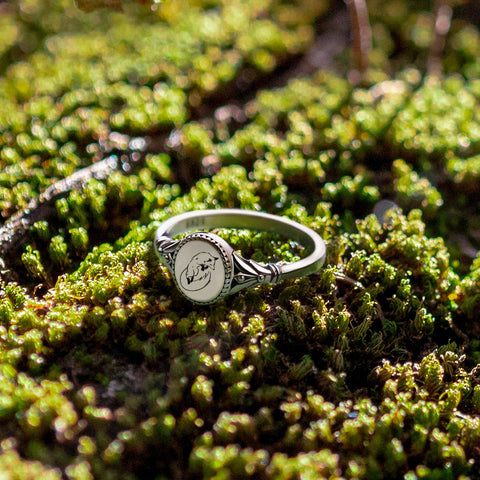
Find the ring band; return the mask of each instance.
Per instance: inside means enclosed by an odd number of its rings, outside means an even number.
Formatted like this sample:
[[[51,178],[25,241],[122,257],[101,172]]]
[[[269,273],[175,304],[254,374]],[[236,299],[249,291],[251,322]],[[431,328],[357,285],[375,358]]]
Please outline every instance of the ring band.
[[[285,279],[301,277],[318,271],[324,263],[326,252],[325,242],[314,230],[286,218],[260,212],[236,209],[219,209],[188,212],[174,216],[164,222],[158,227],[155,237],[155,250],[161,262],[167,266],[178,288],[184,296],[194,303],[201,304],[211,304],[230,294],[265,283],[278,283]],[[243,258],[224,240],[215,234],[203,231],[192,233],[180,240],[172,239],[177,235],[195,230],[214,228],[233,228],[273,232],[292,239],[305,247],[308,256],[296,262],[262,264],[250,259]]]

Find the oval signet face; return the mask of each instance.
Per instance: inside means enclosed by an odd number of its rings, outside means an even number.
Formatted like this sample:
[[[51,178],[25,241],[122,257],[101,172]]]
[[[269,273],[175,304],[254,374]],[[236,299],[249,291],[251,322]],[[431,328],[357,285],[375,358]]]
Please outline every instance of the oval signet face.
[[[202,239],[194,239],[180,245],[175,255],[174,268],[174,273],[177,284],[186,297],[198,302],[209,302],[215,299],[223,290],[225,283],[225,267],[221,252],[211,243]]]

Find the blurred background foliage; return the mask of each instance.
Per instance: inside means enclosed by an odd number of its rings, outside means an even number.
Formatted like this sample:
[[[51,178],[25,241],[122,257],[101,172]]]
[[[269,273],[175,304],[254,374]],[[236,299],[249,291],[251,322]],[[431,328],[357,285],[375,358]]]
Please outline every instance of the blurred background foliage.
[[[479,12],[475,2],[367,0],[373,47],[361,53],[350,46],[357,28],[343,2],[322,0],[171,0],[146,6],[123,1],[123,12],[100,9],[84,14],[69,0],[0,2],[0,218],[4,227],[0,232],[0,472],[7,478],[131,479],[212,478],[480,479],[480,408],[480,57]],[[191,305],[175,288],[166,269],[156,262],[151,241],[159,222],[184,211],[221,207],[256,209],[290,217],[318,231],[329,245],[326,265],[318,275],[246,291],[208,308]],[[302,247],[272,234],[219,230],[235,249],[259,261],[294,261],[303,255]],[[106,177],[93,178],[90,168],[112,154],[120,167]],[[78,188],[50,196],[59,183],[82,171],[85,179]],[[23,222],[27,229],[19,242],[10,233]],[[368,65],[357,73],[358,55],[368,55]],[[35,223],[24,222],[33,211]]]

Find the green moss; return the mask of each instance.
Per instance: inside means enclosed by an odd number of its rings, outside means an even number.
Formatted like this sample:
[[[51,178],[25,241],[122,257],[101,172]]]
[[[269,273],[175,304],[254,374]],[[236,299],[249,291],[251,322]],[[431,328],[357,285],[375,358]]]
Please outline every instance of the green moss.
[[[310,48],[321,25],[326,1],[169,1],[148,12],[133,6],[124,14],[83,15],[66,1],[22,2],[5,8],[0,28],[0,214],[5,221],[30,204],[34,220],[17,245],[1,246],[0,332],[0,471],[9,479],[34,477],[83,479],[187,478],[478,479],[480,343],[477,322],[480,306],[478,134],[479,130],[478,33],[475,25],[454,20],[444,57],[445,78],[424,76],[433,19],[421,1],[407,9],[404,2],[369,1],[374,32],[372,66],[362,87],[352,87],[341,73],[327,70],[271,84]],[[193,306],[178,292],[167,269],[158,264],[151,243],[160,221],[181,212],[223,207],[261,210],[290,218],[316,230],[327,241],[327,263],[317,275],[249,289],[209,307]],[[305,255],[303,247],[280,235],[219,228],[216,232],[244,255],[262,262],[296,261]],[[94,178],[38,207],[31,202],[52,185],[111,153],[120,167],[106,179]],[[377,217],[371,213],[379,199],[391,198],[400,207]]]

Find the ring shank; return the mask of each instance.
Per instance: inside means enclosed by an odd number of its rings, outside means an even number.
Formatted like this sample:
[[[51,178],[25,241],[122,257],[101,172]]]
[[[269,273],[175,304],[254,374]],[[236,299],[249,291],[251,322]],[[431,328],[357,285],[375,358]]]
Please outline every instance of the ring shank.
[[[286,218],[260,212],[236,209],[219,209],[217,210],[202,210],[175,215],[161,224],[156,233],[156,241],[163,237],[172,238],[177,235],[199,229],[228,228],[245,229],[259,231],[265,231],[282,235],[297,242],[306,248],[308,255],[304,258],[296,262],[277,265],[282,279],[294,278],[310,274],[319,270],[324,263],[326,252],[325,242],[314,230]]]

